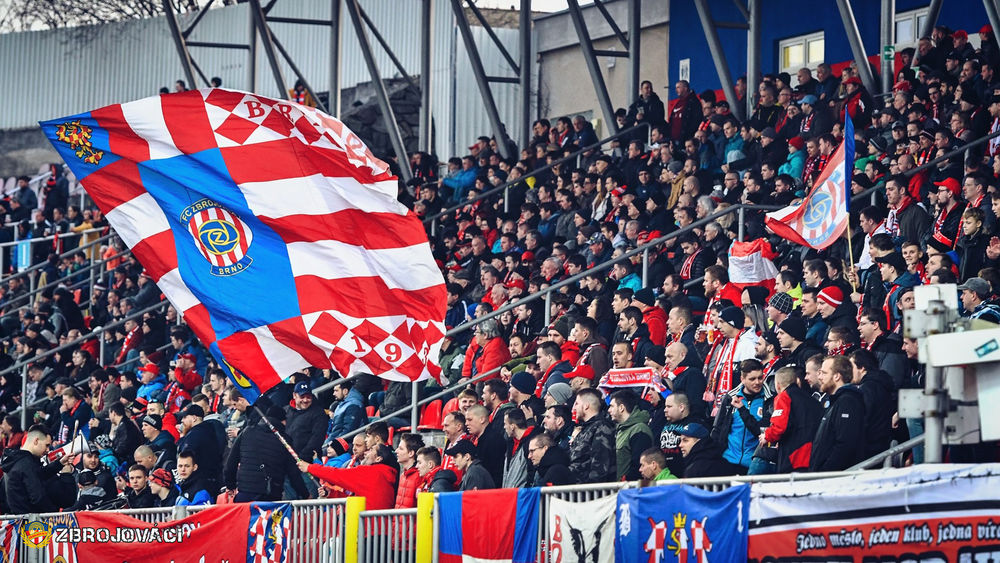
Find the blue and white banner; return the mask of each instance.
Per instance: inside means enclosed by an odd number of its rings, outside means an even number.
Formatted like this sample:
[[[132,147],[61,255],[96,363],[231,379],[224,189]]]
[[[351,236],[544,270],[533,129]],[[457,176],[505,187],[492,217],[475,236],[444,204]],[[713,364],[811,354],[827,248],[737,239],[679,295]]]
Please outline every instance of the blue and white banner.
[[[728,562],[743,561],[747,558],[750,485],[744,484],[716,493],[686,485],[628,489],[619,492],[616,517],[617,539],[615,550],[615,563],[706,563],[710,561]]]

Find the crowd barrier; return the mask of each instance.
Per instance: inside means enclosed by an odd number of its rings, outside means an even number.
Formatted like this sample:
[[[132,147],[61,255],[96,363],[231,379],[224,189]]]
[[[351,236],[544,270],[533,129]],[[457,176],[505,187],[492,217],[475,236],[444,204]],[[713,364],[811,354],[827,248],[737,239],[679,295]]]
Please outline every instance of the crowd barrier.
[[[291,507],[288,548],[286,561],[300,563],[353,563],[362,562],[427,563],[438,562],[439,528],[437,495],[433,493],[420,493],[417,508],[385,510],[365,510],[365,499],[361,497],[288,501]],[[538,563],[549,563],[544,540],[550,536],[548,526],[548,508],[552,498],[573,502],[584,502],[599,499],[623,490],[638,487],[638,482],[608,483],[544,487],[540,489],[539,521],[537,543]],[[685,484],[716,492],[741,483],[758,483],[793,482],[845,476],[852,473],[843,472],[739,477],[684,479],[656,482],[650,486],[675,486]],[[102,512],[129,516],[149,524],[158,525],[213,508],[209,506],[177,506],[166,508],[130,509]],[[25,563],[40,563],[49,561],[48,550],[31,547],[16,537],[17,561]],[[50,513],[9,516],[3,517],[3,523],[39,521],[51,524],[66,520],[67,513]]]

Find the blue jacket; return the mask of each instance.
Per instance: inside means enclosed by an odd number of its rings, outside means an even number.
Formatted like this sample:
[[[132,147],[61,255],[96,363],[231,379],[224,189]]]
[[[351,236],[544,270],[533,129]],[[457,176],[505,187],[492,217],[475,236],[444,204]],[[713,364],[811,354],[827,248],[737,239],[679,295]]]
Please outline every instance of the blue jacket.
[[[892,291],[897,285],[899,289],[921,285],[920,279],[913,273],[907,271],[896,278],[893,282],[884,284],[888,298],[888,309],[892,315],[892,325],[889,330],[894,329],[901,320],[901,314],[897,309],[896,304],[902,292],[898,290]]]
[[[760,393],[751,400],[747,400],[742,383],[728,393],[720,406],[712,432],[712,438],[719,444],[724,445],[723,457],[727,462],[749,468],[754,453],[759,443],[760,423],[769,407],[768,403],[772,400],[773,394],[768,386],[764,385]],[[744,398],[744,409],[735,409],[732,404],[732,399],[738,395]]]
[[[478,172],[478,167],[474,166],[468,170],[462,169],[458,171],[452,176],[443,179],[442,184],[453,189],[455,198],[462,197],[467,193],[468,189],[474,185]]]
[[[639,276],[634,271],[620,280],[618,286],[619,289],[627,288],[635,292],[639,291],[642,287],[642,282]]]
[[[789,154],[785,162],[779,167],[778,172],[780,174],[787,174],[796,180],[801,180],[806,158],[806,152],[801,150]]]
[[[352,388],[349,392],[345,399],[338,404],[335,409],[328,427],[327,440],[343,436],[349,432],[358,428],[367,421],[364,408],[363,396],[357,388]]]
[[[164,388],[167,383],[166,377],[162,374],[160,374],[151,382],[147,384],[142,384],[137,391],[137,397],[149,401],[154,394]]]
[[[182,347],[174,356],[174,360],[178,359],[180,355],[187,354],[191,354],[195,356],[195,370],[204,376],[208,366],[208,359],[200,347],[196,345],[193,341],[187,341]]]

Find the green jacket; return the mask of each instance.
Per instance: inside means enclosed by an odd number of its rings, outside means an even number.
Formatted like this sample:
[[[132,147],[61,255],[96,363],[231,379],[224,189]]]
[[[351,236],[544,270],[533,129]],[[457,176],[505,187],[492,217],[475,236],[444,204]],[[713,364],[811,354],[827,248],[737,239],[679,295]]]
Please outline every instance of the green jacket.
[[[664,468],[654,479],[654,481],[665,480],[677,479],[677,477],[671,473],[668,468]]]
[[[652,433],[648,425],[649,412],[637,407],[624,422],[617,425],[616,438],[617,474],[618,481],[624,477],[628,481],[640,479],[639,469],[639,460],[643,451],[653,446]]]

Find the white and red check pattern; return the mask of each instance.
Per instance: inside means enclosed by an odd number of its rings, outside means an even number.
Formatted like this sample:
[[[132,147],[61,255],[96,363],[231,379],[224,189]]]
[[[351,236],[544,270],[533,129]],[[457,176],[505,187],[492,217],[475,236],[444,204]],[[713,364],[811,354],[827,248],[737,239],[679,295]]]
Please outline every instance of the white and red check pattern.
[[[250,541],[248,545],[248,559],[256,563],[284,563],[286,558],[290,527],[290,518],[285,514],[281,519],[281,531],[273,530],[273,539],[272,548],[269,554],[267,542],[272,533],[270,527],[274,510],[263,510],[257,506],[252,506],[258,513],[256,520],[250,531]]]
[[[5,563],[16,563],[18,560],[18,551],[21,541],[19,535],[19,526],[21,522],[14,520],[0,520],[0,562]]]
[[[121,237],[206,346],[216,342],[227,361],[243,373],[250,374],[262,392],[303,367],[334,368],[344,376],[363,371],[402,382],[440,376],[436,360],[444,334],[445,292],[443,279],[435,263],[421,222],[396,199],[398,181],[355,135],[339,121],[310,107],[230,90],[206,89],[154,97],[91,111],[98,125],[108,132],[110,149],[122,159],[111,163],[81,181]],[[227,167],[253,214],[285,241],[302,316],[260,326],[218,340],[207,309],[184,282],[178,268],[174,234],[161,207],[143,187],[137,163],[219,148]]]

